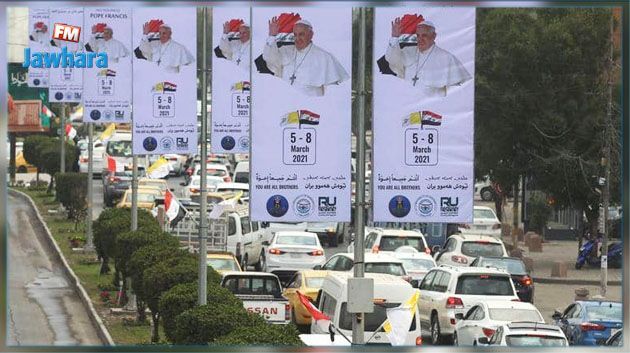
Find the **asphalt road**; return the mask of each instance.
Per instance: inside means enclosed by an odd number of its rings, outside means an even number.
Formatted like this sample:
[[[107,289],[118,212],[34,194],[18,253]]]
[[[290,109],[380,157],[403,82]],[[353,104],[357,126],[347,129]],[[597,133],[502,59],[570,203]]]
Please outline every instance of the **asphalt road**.
[[[35,217],[29,206],[19,199],[9,195],[8,200],[9,209],[8,216],[9,233],[8,244],[8,323],[7,346],[66,345],[103,345],[92,325],[87,312],[62,269],[62,265],[51,256],[43,238],[34,227]]]

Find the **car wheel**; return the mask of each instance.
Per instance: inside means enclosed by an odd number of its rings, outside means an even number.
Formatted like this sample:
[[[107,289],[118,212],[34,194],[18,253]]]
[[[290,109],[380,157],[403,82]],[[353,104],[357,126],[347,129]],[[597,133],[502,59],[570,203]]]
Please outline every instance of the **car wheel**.
[[[433,345],[440,345],[441,341],[441,334],[440,329],[439,320],[436,314],[433,314],[431,318],[431,340]]]
[[[263,272],[268,272],[268,270],[265,255],[264,257],[264,253],[261,259],[262,265],[261,263],[261,268]]]
[[[494,193],[490,187],[486,187],[482,189],[481,188],[480,195],[482,200],[485,201],[492,201],[494,197]]]
[[[241,265],[242,269],[244,270],[242,271],[247,271],[248,265],[248,258],[247,253],[243,258]]]
[[[259,256],[258,261],[255,265],[255,270],[258,271],[262,271],[262,265],[264,256],[264,252],[262,250]]]

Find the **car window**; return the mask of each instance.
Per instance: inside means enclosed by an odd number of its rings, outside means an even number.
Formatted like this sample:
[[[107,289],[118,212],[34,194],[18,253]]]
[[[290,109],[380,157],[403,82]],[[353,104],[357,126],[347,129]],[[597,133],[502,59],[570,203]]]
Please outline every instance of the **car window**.
[[[277,279],[272,277],[246,277],[235,276],[229,277],[223,282],[223,287],[227,288],[235,294],[244,295],[269,295],[278,296],[280,293],[280,287]]]
[[[443,271],[437,271],[434,279],[431,285],[427,290],[432,291],[437,291],[436,289],[444,273]]]
[[[476,219],[482,218],[487,219],[495,219],[496,217],[495,213],[492,210],[488,209],[474,209],[474,213],[473,218]]]
[[[311,288],[321,288],[325,279],[325,277],[305,277],[306,287]]]
[[[494,267],[500,269],[506,270],[508,273],[517,275],[522,274],[526,274],[527,272],[526,268],[522,260],[518,259],[514,259],[504,258],[502,259],[498,258],[492,259],[484,258],[478,267]],[[477,259],[470,266],[476,266]]]
[[[611,305],[606,303],[602,303],[604,304],[597,306],[591,305],[586,307],[586,316],[588,320],[592,320],[597,321],[599,320],[604,321],[622,321],[622,306],[618,304]]]
[[[512,287],[511,278],[507,276],[480,274],[482,275],[461,275],[458,279],[455,294],[476,295],[501,296],[513,296],[514,292]]]
[[[314,236],[292,235],[279,235],[275,241],[275,244],[282,245],[301,245],[314,246],[318,244]]]
[[[407,275],[401,263],[382,263],[365,263],[365,273],[379,273],[388,274],[396,276],[402,276]]]
[[[576,308],[576,304],[571,304],[570,306],[566,308],[563,314],[563,318],[571,318]]]
[[[333,270],[338,271],[346,271],[348,264],[348,258],[347,258],[344,256],[340,256],[338,259],[338,260],[333,268]]]
[[[506,346],[522,346],[549,347],[566,346],[567,344],[565,338],[561,337],[538,335],[510,335],[506,336]]]
[[[371,249],[377,235],[376,233],[369,233],[365,241],[365,243],[364,245],[366,249]]]
[[[209,258],[211,259],[207,259],[207,265],[212,267],[215,270],[238,271],[239,269],[234,259],[224,258]]]
[[[322,268],[322,270],[333,270],[335,267],[340,258],[340,256],[335,256],[337,257],[333,257],[326,262]]]
[[[120,141],[109,141],[107,145],[106,152],[108,155],[116,157],[130,157],[132,154],[132,141],[122,140]]]
[[[403,263],[403,265],[407,271],[407,272],[412,271],[426,271],[436,266],[435,265],[434,261],[429,259],[418,259],[408,258],[406,259],[400,259]]]
[[[462,243],[461,251],[463,255],[472,257],[489,256],[504,256],[502,244],[498,243],[494,243],[479,241],[466,241]]]
[[[291,277],[291,278],[286,285],[286,288],[299,288],[300,285],[299,284],[296,280],[299,274],[297,272],[295,275]]]
[[[423,239],[419,237],[395,236],[382,236],[380,240],[379,249],[381,251],[394,251],[402,246],[410,246],[414,248],[420,252],[424,252],[425,248]]]
[[[465,320],[475,320],[475,318],[474,318],[476,313],[479,308],[479,306],[473,306],[466,314],[464,317]]]
[[[450,252],[454,251],[456,248],[456,241],[455,239],[451,239],[447,242],[446,249],[449,253]]]
[[[443,272],[441,277],[435,281],[434,280],[433,290],[438,292],[442,292],[442,293],[447,291],[448,285],[450,281],[451,276],[449,273]]]
[[[252,232],[254,232],[258,231],[259,227],[258,222],[253,222],[251,223],[252,227]]]
[[[249,220],[249,217],[241,217],[240,221],[241,223],[242,233],[245,234],[249,233],[251,232],[251,228]]]
[[[336,308],[337,300],[335,299],[327,293],[323,292],[320,305],[320,310],[325,314],[332,318],[334,318],[335,308]]]
[[[476,311],[474,316],[474,320],[483,320],[485,317],[485,313],[482,307],[479,306]]]
[[[576,304],[573,312],[571,316],[571,318],[580,318],[582,311],[582,306],[578,304]]]
[[[230,216],[228,222],[228,234],[229,236],[237,234],[236,233],[236,221],[234,216]]]
[[[501,343],[502,339],[503,331],[503,327],[499,327],[492,336],[488,343],[491,345],[496,345]]]
[[[438,271],[432,271],[428,273],[422,281],[420,286],[419,289],[424,290],[429,290],[430,287],[435,276]]]
[[[542,322],[543,320],[540,314],[536,310],[522,309],[495,308],[494,308],[489,308],[489,315],[490,319],[498,321],[506,321],[510,322],[515,321]]]

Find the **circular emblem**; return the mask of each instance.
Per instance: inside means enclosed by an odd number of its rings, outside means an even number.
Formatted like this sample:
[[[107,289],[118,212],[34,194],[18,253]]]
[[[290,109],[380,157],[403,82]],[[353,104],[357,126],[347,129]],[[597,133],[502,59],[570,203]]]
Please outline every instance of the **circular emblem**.
[[[113,115],[113,112],[110,110],[105,110],[103,113],[104,119],[107,120],[111,120]]]
[[[71,92],[67,92],[66,94],[66,98],[67,100],[71,100],[72,98],[72,94]]]
[[[224,150],[231,150],[235,147],[236,143],[234,138],[231,136],[226,136],[221,139],[221,145]]]
[[[293,203],[294,211],[298,216],[302,217],[306,217],[311,214],[313,210],[314,202],[312,198],[306,195],[301,195],[296,198]]]
[[[163,150],[168,151],[169,151],[172,149],[173,143],[173,139],[169,137],[164,137],[160,140],[160,144]]]
[[[41,82],[40,81],[39,79],[35,79],[34,78],[33,83],[35,86],[39,86]]]
[[[390,200],[389,205],[389,210],[392,215],[396,217],[400,218],[404,217],[408,215],[411,209],[411,205],[409,200],[407,197],[400,195],[396,195]]]
[[[435,210],[436,203],[434,199],[430,196],[425,195],[417,199],[415,205],[415,210],[420,216],[427,217],[432,216]]]
[[[243,137],[239,138],[239,145],[242,151],[243,150],[249,150],[249,145],[250,141],[248,136],[241,136]]]
[[[287,199],[281,195],[272,195],[268,200],[266,206],[268,212],[271,216],[276,217],[282,217],[287,213],[289,206]]]
[[[93,120],[99,120],[101,117],[101,112],[98,110],[92,110],[90,113],[90,118]]]
[[[148,137],[143,140],[143,146],[145,150],[150,152],[155,150],[157,147],[157,140],[153,137]]]
[[[64,96],[62,92],[56,92],[54,96],[56,100],[62,100]]]

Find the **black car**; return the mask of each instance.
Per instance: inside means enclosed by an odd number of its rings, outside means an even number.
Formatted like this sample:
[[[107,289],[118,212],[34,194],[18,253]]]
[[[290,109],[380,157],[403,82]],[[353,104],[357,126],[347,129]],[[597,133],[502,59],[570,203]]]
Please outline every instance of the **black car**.
[[[533,303],[534,301],[534,287],[533,280],[529,274],[524,263],[520,258],[512,257],[478,257],[472,262],[470,266],[475,267],[491,267],[505,270],[510,274],[519,298],[521,301]]]
[[[117,201],[121,199],[127,189],[131,188],[132,184],[132,170],[126,170],[119,172],[114,172],[105,170],[103,176],[103,200],[105,205],[109,207],[113,207]],[[145,174],[144,169],[138,168],[138,178],[143,177]]]

